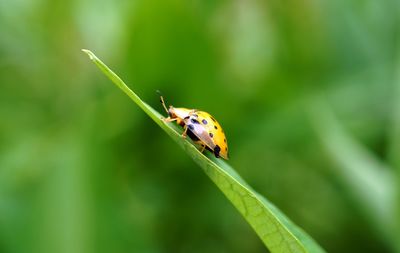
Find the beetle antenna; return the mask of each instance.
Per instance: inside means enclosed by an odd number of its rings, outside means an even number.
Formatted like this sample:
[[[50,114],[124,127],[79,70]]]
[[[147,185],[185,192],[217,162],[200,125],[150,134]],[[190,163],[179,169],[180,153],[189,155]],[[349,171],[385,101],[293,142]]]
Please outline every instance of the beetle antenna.
[[[160,95],[160,101],[163,107],[168,114],[169,114],[169,112],[167,108],[163,97],[160,91],[159,90],[155,91]]]

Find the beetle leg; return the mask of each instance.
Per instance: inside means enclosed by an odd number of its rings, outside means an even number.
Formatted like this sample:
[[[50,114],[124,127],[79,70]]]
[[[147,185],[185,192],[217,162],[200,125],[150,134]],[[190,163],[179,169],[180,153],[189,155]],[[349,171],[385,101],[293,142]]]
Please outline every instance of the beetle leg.
[[[206,146],[205,145],[201,145],[202,147],[200,150],[201,153],[203,153],[205,149]]]
[[[178,119],[176,118],[166,117],[168,118],[162,118],[162,119],[165,123],[170,122],[176,121]]]
[[[182,133],[182,137],[185,138],[186,138],[187,134],[187,129],[188,129],[186,125],[184,127],[184,132]]]

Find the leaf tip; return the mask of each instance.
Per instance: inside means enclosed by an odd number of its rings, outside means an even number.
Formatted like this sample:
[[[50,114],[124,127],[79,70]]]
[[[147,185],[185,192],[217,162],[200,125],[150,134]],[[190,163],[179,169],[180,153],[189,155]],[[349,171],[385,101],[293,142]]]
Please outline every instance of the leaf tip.
[[[85,49],[81,49],[81,51],[87,54],[91,60],[94,60],[95,57],[93,53],[89,50]]]

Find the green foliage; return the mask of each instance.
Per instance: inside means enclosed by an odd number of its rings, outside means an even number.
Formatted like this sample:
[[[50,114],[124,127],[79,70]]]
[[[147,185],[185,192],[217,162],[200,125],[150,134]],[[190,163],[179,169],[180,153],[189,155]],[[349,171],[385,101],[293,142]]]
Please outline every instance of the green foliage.
[[[376,233],[394,249],[392,250],[400,249],[400,245],[396,234],[397,216],[395,202],[396,204],[396,182],[395,171],[378,158],[365,147],[351,136],[338,121],[329,107],[322,99],[318,97],[314,101],[310,107],[311,116],[315,129],[328,153],[338,165],[338,169],[334,170],[334,174],[345,186],[347,190],[359,207],[361,212],[375,229]]]
[[[154,91],[159,89],[173,106],[196,108],[208,111],[221,122],[229,140],[230,162],[249,184],[265,196],[329,252],[400,253],[400,126],[400,8],[398,0],[278,1],[274,0],[218,1],[207,0],[59,1],[0,0],[0,252],[11,253],[110,253],[134,252],[149,253],[260,253],[266,251],[265,245],[223,194],[219,194],[201,170],[193,169],[193,160],[160,130],[146,114],[139,110],[89,64],[78,49],[89,48],[106,58],[109,66],[118,66],[120,77],[134,84],[134,92],[160,113],[162,108]]]
[[[123,91],[177,143],[183,148],[186,152],[204,171],[239,211],[253,228],[271,252],[324,252],[324,250],[317,244],[303,231],[295,225],[280,211],[271,203],[252,189],[237,173],[237,172],[224,161],[216,158],[211,155],[204,156],[197,148],[186,139],[182,138],[181,134],[173,126],[162,121],[162,116],[138,97],[123,81],[89,50],[83,50],[108,78]]]

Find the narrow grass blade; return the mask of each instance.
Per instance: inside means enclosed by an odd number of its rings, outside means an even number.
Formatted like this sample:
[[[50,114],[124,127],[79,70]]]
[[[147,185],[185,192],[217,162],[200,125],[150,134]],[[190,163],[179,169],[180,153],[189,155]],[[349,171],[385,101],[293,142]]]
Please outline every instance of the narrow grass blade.
[[[98,67],[148,115],[174,140],[184,149],[187,153],[205,172],[232,203],[254,229],[261,239],[271,252],[325,252],[311,237],[295,225],[282,213],[272,204],[253,190],[225,161],[216,158],[210,155],[205,156],[192,144],[187,140],[182,138],[178,129],[172,124],[164,123],[160,114],[141,100],[125,83],[89,50],[83,50]]]
[[[388,157],[389,162],[394,169],[396,174],[397,184],[397,190],[395,199],[396,201],[395,206],[396,212],[395,216],[397,217],[396,224],[396,234],[400,236],[400,154],[400,92],[400,46],[397,49],[397,59],[395,63],[395,74],[393,82],[394,83],[393,98],[393,109],[391,120],[391,125],[389,129],[388,142],[389,143],[388,150]],[[400,241],[397,239],[397,252],[400,252]]]
[[[337,164],[337,168],[333,171],[337,178],[345,187],[377,233],[393,248],[396,243],[397,239],[394,238],[394,225],[395,217],[394,208],[396,183],[394,179],[394,175],[392,170],[346,132],[323,99],[314,97],[310,107],[311,116],[313,124],[320,139],[327,152]]]

